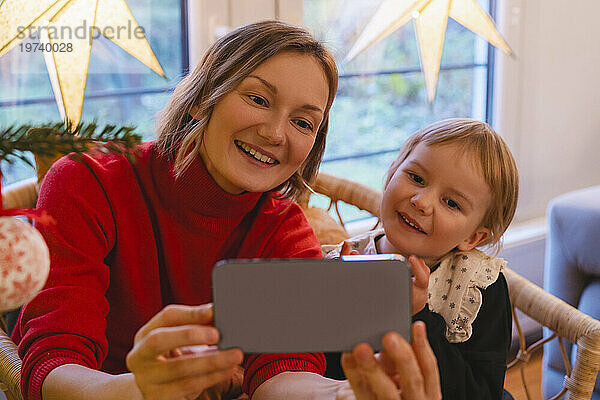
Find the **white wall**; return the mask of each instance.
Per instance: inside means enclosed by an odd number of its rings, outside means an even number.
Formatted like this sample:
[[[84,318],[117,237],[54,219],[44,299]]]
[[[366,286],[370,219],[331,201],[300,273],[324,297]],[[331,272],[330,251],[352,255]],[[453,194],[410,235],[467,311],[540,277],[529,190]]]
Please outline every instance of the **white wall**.
[[[600,0],[499,0],[497,21],[499,28],[515,52],[517,57],[509,58],[499,53],[497,74],[495,126],[507,139],[516,156],[521,178],[521,193],[516,221],[543,216],[548,201],[560,193],[584,187],[600,184],[600,20]]]

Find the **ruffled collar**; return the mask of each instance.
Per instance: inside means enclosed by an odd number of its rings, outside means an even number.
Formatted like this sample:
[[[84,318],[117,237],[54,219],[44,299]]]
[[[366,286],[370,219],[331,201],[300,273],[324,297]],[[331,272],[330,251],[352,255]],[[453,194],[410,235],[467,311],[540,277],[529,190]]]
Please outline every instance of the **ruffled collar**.
[[[506,265],[506,260],[489,256],[478,250],[474,249],[469,251],[451,253],[442,259],[438,268],[431,273],[429,284],[428,303],[430,310],[442,315],[446,323],[446,337],[448,341],[454,343],[463,342],[469,339],[472,333],[472,323],[476,318],[482,303],[482,295],[481,290],[496,282],[500,273]]]

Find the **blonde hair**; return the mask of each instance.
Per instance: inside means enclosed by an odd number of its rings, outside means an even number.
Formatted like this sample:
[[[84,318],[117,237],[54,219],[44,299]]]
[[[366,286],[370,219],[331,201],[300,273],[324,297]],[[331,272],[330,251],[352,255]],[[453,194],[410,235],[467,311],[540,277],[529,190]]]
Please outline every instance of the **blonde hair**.
[[[178,84],[169,102],[162,112],[157,125],[157,143],[162,153],[169,159],[175,162],[175,172],[177,176],[187,169],[198,155],[203,136],[215,106],[257,67],[271,57],[285,51],[295,52],[312,56],[321,64],[329,84],[329,93],[322,123],[317,131],[315,142],[307,158],[300,168],[285,182],[272,190],[281,192],[281,197],[296,199],[316,174],[325,148],[326,135],[328,130],[329,111],[337,91],[338,77],[337,67],[331,53],[305,30],[300,28],[277,21],[264,21],[240,27],[219,39],[207,50],[198,66]],[[193,119],[190,114],[194,106],[198,109]]]
[[[464,152],[470,154],[479,166],[483,176],[492,193],[492,200],[489,208],[483,218],[481,225],[491,230],[489,237],[478,246],[489,245],[496,254],[501,246],[500,240],[513,218],[517,206],[519,186],[517,169],[515,161],[508,147],[502,138],[486,123],[466,118],[454,118],[436,122],[418,131],[409,137],[404,144],[397,158],[391,165],[388,171],[384,191],[398,168],[415,148],[418,144],[423,143],[429,146],[447,144],[457,144],[461,146]]]

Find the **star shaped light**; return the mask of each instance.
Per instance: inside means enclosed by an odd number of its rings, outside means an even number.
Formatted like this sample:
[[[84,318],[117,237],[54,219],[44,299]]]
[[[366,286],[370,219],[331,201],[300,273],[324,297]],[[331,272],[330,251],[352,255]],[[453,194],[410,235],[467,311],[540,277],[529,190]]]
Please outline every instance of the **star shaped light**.
[[[39,30],[41,43],[52,51],[44,51],[44,57],[59,110],[63,119],[67,119],[77,124],[80,120],[93,37],[101,33],[161,76],[165,75],[146,39],[142,29],[138,25],[124,0],[5,0],[0,3],[0,57],[23,40]],[[129,31],[118,30],[122,27],[128,27]],[[98,31],[90,31],[90,27],[97,27]],[[43,26],[47,29],[37,29]]]
[[[384,0],[355,43],[346,57],[345,61],[349,61],[361,52],[390,34],[414,18],[420,52],[421,62],[425,77],[429,101],[434,100],[448,16],[452,18],[467,28],[483,37],[490,43],[510,55],[512,51],[498,32],[488,14],[484,12],[475,0]]]

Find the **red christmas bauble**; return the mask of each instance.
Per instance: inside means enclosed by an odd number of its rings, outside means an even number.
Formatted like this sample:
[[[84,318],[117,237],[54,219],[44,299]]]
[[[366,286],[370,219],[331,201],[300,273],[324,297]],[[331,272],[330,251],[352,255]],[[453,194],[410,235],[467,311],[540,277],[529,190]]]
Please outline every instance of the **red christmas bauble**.
[[[41,289],[45,283],[49,273],[50,261],[48,248],[42,236],[32,225],[13,217],[0,217],[0,311],[15,309],[32,299]]]

